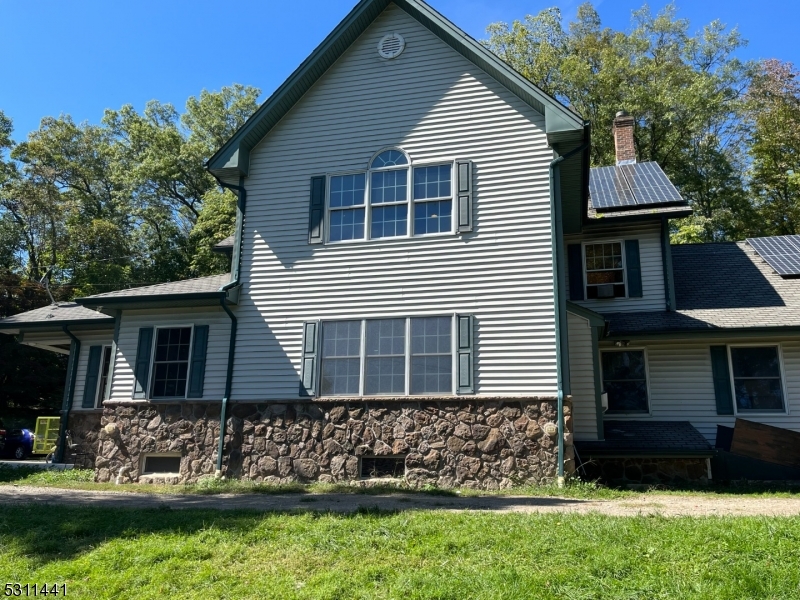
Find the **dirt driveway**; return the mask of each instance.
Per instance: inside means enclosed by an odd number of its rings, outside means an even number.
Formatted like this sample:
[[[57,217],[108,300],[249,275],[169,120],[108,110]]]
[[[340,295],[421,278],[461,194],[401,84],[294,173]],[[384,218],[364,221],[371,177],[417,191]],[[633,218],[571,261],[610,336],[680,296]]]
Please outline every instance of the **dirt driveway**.
[[[584,500],[547,497],[503,496],[466,497],[413,494],[370,495],[352,494],[287,494],[283,495],[259,494],[173,495],[102,491],[90,491],[9,485],[0,487],[0,506],[13,504],[36,505],[58,504],[84,507],[202,509],[276,511],[317,511],[352,512],[360,509],[401,510],[437,510],[460,511],[466,510],[532,513],[597,513],[614,516],[652,515],[675,516],[800,516],[800,497],[779,498],[727,495],[674,495],[651,493],[629,498],[613,500]]]

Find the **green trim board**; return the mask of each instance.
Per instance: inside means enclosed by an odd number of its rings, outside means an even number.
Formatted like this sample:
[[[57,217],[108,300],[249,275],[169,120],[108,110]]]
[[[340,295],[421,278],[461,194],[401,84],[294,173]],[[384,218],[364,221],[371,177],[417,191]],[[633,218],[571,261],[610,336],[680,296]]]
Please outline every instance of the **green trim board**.
[[[248,175],[250,152],[291,109],[296,103],[390,4],[392,0],[362,0],[217,152],[208,161],[206,167],[215,176],[228,180]],[[580,140],[584,134],[584,119],[547,94],[421,0],[393,0],[395,4],[467,59],[490,75],[526,103],[545,116],[545,128],[550,143]]]
[[[602,404],[602,375],[600,354],[599,347],[599,339],[602,335],[604,327],[591,326],[592,357],[595,389],[595,400],[597,428],[597,438],[600,442],[605,439],[604,430],[604,412]]]
[[[674,311],[676,307],[675,297],[676,298],[674,281],[669,229],[669,219],[665,217],[661,219],[661,245],[665,292],[666,300],[666,311]]]
[[[672,340],[701,337],[714,339],[759,337],[768,336],[795,336],[800,335],[800,327],[796,326],[775,326],[777,327],[725,328],[691,329],[679,330],[639,332],[632,332],[620,334],[612,334],[604,337],[602,341],[607,342],[635,339],[641,342],[649,339],[658,340]]]
[[[579,305],[570,301],[567,301],[566,306],[568,312],[587,319],[592,327],[597,327],[604,328],[606,323],[602,315],[589,309]]]
[[[27,323],[23,322],[9,323],[0,323],[0,330],[10,330],[19,331],[47,329],[52,329],[55,331],[61,331],[61,327],[65,325],[71,326],[81,326],[85,325],[96,326],[100,326],[105,329],[114,324],[114,317],[110,316],[106,318],[70,320],[55,320],[44,322],[35,322]]]
[[[177,302],[183,303],[208,301],[209,305],[218,303],[220,298],[226,298],[227,294],[225,291],[190,293],[182,294],[178,293],[174,294],[156,294],[144,296],[100,297],[91,297],[79,298],[74,301],[86,307],[101,306],[113,306],[118,307],[122,305],[147,304]],[[113,317],[108,318],[113,322]]]

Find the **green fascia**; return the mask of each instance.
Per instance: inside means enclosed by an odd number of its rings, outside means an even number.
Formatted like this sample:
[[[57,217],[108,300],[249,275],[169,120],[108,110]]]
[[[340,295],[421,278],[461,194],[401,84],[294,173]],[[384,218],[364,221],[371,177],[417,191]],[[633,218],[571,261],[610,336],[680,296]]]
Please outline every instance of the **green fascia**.
[[[693,215],[693,210],[689,207],[685,211],[665,213],[652,213],[644,214],[615,216],[619,214],[598,217],[593,219],[588,219],[582,230],[584,232],[595,231],[628,223],[647,221],[658,222],[664,219],[684,218]]]
[[[362,0],[219,150],[206,163],[207,169],[218,177],[231,180],[249,174],[249,152],[284,117],[295,104],[389,5],[393,0]],[[545,128],[550,144],[581,138],[584,126],[584,119],[547,94],[509,66],[421,0],[394,0],[394,3],[466,58],[486,72],[545,117]]]
[[[606,322],[602,315],[568,300],[566,303],[567,312],[571,313],[588,320],[592,327],[596,327],[605,328]]]
[[[743,338],[770,336],[797,336],[800,332],[800,326],[776,326],[772,327],[713,328],[707,329],[692,329],[620,333],[612,333],[603,338],[603,341],[612,341],[636,339],[640,341],[651,339],[655,341],[674,340],[702,337],[715,339],[734,338]]]
[[[131,306],[141,305],[143,308],[147,308],[155,304],[175,302],[191,302],[196,303],[201,302],[214,303],[218,303],[220,299],[225,299],[227,295],[225,291],[217,291],[213,292],[192,293],[180,294],[158,294],[147,296],[130,296],[108,297],[101,298],[95,297],[76,298],[75,302],[84,306],[89,307],[99,306],[104,307],[109,306],[118,307],[122,305]]]
[[[62,326],[99,326],[104,329],[114,324],[114,318],[110,316],[107,318],[66,320],[53,320],[45,322],[35,322],[27,323],[23,322],[9,323],[0,323],[0,330],[37,330],[56,329],[60,330]]]

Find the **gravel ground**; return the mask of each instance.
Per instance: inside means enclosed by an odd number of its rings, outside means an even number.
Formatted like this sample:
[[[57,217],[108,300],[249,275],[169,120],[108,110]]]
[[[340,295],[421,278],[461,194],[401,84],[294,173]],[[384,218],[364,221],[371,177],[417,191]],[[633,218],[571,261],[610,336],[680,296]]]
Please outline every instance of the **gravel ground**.
[[[275,495],[255,494],[183,495],[155,495],[125,492],[89,491],[10,485],[0,487],[0,505],[22,504],[86,506],[117,508],[155,508],[277,511],[317,511],[352,512],[360,509],[403,510],[472,510],[502,512],[541,513],[596,513],[613,516],[657,515],[668,516],[800,516],[800,498],[776,498],[728,495],[662,495],[650,493],[639,497],[613,500],[586,500],[546,497],[510,496],[459,497],[406,494],[375,495],[339,494],[297,494]]]

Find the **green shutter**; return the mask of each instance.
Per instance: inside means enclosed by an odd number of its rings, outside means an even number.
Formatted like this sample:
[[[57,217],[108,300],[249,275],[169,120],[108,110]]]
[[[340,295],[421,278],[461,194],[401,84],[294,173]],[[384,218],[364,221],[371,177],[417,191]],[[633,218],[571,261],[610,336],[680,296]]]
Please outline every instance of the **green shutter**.
[[[311,177],[310,203],[309,214],[309,229],[308,240],[309,244],[318,244],[324,241],[325,190],[326,180],[324,176]]]
[[[91,346],[89,349],[87,368],[84,383],[84,387],[82,403],[82,408],[88,409],[95,408],[98,390],[98,386],[101,362],[102,346]]]
[[[301,365],[301,378],[299,386],[299,395],[302,397],[310,397],[316,395],[317,354],[317,350],[319,345],[319,337],[320,323],[316,321],[304,323],[303,330],[302,362]]]
[[[712,370],[716,402],[717,414],[722,415],[734,415],[733,402],[727,348],[725,345],[710,346]]]
[[[154,329],[150,327],[148,328],[140,328],[134,373],[135,380],[134,385],[133,398],[139,399],[148,397],[148,382],[150,367],[150,362]]]
[[[455,212],[457,216],[456,229],[457,233],[471,232],[473,228],[472,208],[473,188],[472,162],[468,161],[456,161],[456,168],[457,204]]]
[[[187,397],[192,398],[203,398],[204,379],[209,331],[209,325],[201,325],[194,327],[189,379],[189,384]]]
[[[460,394],[469,394],[474,393],[474,367],[473,363],[474,351],[474,317],[471,315],[457,315],[457,392]]]
[[[576,301],[584,300],[583,260],[582,253],[582,248],[581,244],[570,244],[567,249],[568,259],[570,298],[571,301]]]
[[[628,297],[635,298],[639,298],[643,296],[642,285],[642,278],[640,262],[639,240],[626,240],[625,244]]]

